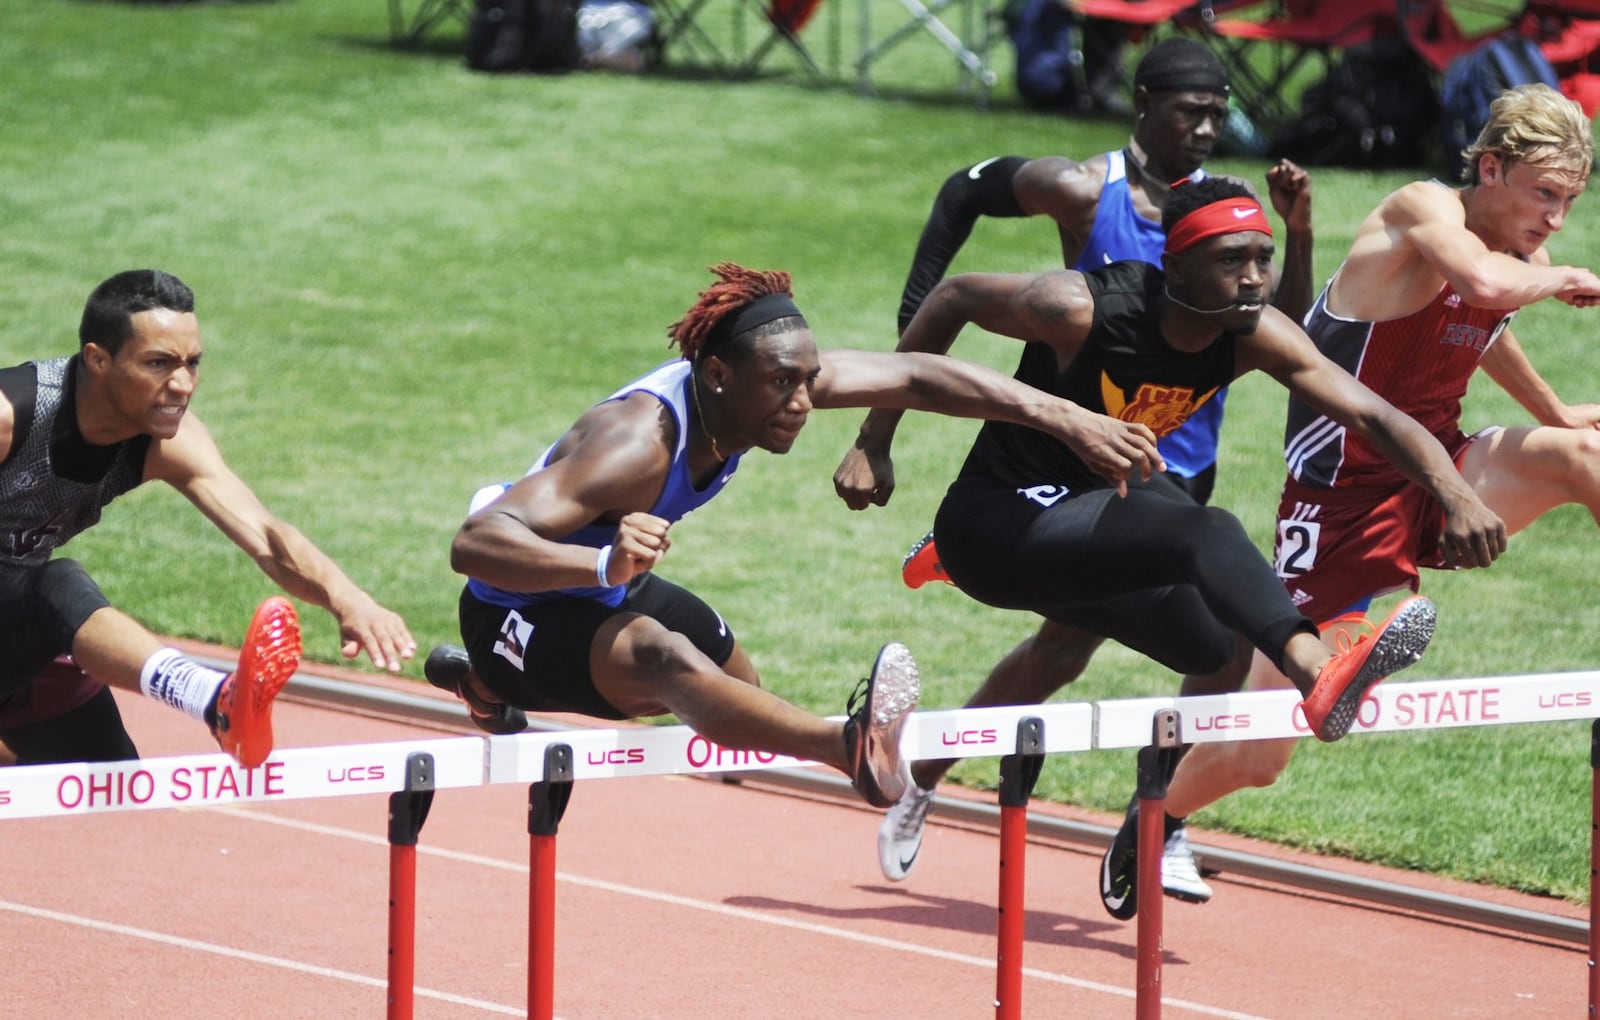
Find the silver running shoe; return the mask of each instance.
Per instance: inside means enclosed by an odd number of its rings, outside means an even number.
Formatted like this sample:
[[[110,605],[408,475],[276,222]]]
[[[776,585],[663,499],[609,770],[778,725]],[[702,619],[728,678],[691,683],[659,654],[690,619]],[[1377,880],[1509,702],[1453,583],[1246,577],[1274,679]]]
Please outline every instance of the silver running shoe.
[[[904,881],[916,864],[922,843],[926,819],[934,804],[934,791],[921,789],[914,781],[908,781],[905,793],[886,814],[880,825],[878,836],[878,851],[883,875],[891,881]]]
[[[1213,890],[1202,878],[1194,853],[1187,839],[1185,826],[1178,826],[1168,837],[1165,844],[1162,861],[1162,879],[1163,891],[1168,896],[1190,903],[1206,903],[1212,896]]]
[[[854,788],[872,806],[885,809],[893,807],[905,792],[907,770],[900,755],[900,740],[906,717],[916,706],[921,694],[920,675],[909,650],[897,641],[882,646],[869,677],[864,679],[850,698],[844,730],[846,752]]]

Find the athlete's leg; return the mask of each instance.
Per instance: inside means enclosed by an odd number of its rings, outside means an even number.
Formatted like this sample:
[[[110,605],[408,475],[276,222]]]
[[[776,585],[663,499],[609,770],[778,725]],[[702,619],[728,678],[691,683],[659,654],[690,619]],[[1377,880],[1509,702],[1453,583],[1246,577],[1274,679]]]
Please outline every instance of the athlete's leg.
[[[141,691],[141,679],[147,663],[166,646],[137,620],[112,606],[87,572],[75,561],[63,558],[48,562],[33,573],[31,591],[35,601],[34,620],[52,645],[70,653],[77,666],[103,684],[131,691]]]
[[[1214,619],[1276,655],[1293,631],[1309,626],[1288,599],[1279,580],[1236,518],[1224,510],[1200,506],[1186,497],[1175,498],[1170,487],[1131,486],[1126,498],[1104,489],[1039,507],[1026,497],[984,481],[973,485],[966,479],[954,484],[935,521],[941,560],[962,591],[989,605],[1035,611],[1056,618],[1069,609],[1093,610],[1123,596],[1141,596],[1174,586],[1192,586]],[[1226,652],[1205,669],[1221,668],[1228,661]]]
[[[631,718],[671,713],[706,738],[729,749],[758,749],[819,761],[849,773],[848,761],[841,725],[810,713],[719,667],[684,635],[668,630],[653,618],[632,614],[613,616],[597,629],[591,651],[591,668],[595,689],[611,704]]]
[[[72,640],[72,656],[84,670],[104,683],[117,688],[139,691],[141,672],[145,663],[165,645],[140,623],[114,607],[107,606],[93,612],[77,631]]]
[[[1504,429],[1476,437],[1461,457],[1461,474],[1491,509],[1504,519],[1509,533],[1517,533],[1554,507],[1570,503],[1582,504],[1600,522],[1600,432],[1590,429],[1571,429],[1542,426]]]
[[[205,723],[222,748],[247,768],[255,768],[270,755],[273,744],[271,717],[274,700],[299,665],[301,646],[298,622],[292,603],[279,595],[266,600],[257,610],[246,633],[237,670],[229,674],[204,666],[167,647],[141,624],[110,605],[88,574],[72,560],[58,559],[45,564],[34,574],[38,622],[57,642],[69,645],[76,665],[104,684],[142,692]]]
[[[1192,747],[1180,763],[1167,791],[1166,811],[1175,816],[1187,816],[1238,789],[1269,785],[1288,763],[1296,741],[1251,740],[1202,744]],[[1286,689],[1294,685],[1261,654],[1256,652],[1246,684],[1246,690]]]
[[[1166,810],[1174,816],[1185,816],[1206,806],[1239,789],[1270,786],[1288,765],[1298,740],[1251,740],[1210,743],[1195,746],[1185,755],[1168,787]],[[1291,688],[1296,686],[1261,653],[1256,652],[1244,688],[1253,691]],[[1323,639],[1331,650],[1338,647],[1341,633],[1347,642],[1354,642],[1366,628],[1359,618],[1348,616],[1329,623],[1323,630]]]
[[[965,704],[968,708],[1007,705],[1039,704],[1081,676],[1103,638],[1077,627],[1045,619],[1037,632],[1020,643],[999,662]],[[911,768],[912,778],[921,789],[932,791],[958,759],[916,761]]]
[[[138,751],[125,729],[114,698],[109,688],[100,685],[97,691],[89,700],[58,715],[0,729],[0,739],[11,751],[17,764],[39,764],[81,761],[116,761],[138,759]]]
[[[659,620],[630,612],[610,616],[595,631],[589,662],[594,689],[610,704],[630,716],[670,712],[702,736],[722,747],[773,752],[828,764],[850,777],[859,795],[881,809],[893,806],[905,792],[905,765],[899,750],[901,728],[921,693],[915,665],[902,645],[886,645],[879,655],[870,678],[852,697],[844,723],[820,718],[719,667],[688,636],[665,628]]]

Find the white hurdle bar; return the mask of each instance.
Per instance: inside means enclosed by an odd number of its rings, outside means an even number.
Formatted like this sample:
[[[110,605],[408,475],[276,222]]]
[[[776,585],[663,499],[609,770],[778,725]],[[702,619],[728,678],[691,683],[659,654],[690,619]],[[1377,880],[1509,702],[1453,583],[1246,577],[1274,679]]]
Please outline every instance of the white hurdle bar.
[[[1426,730],[1488,725],[1582,720],[1600,717],[1600,670],[1568,673],[1384,683],[1372,688],[1360,708],[1349,734]],[[1127,748],[1145,746],[1151,742],[1151,719],[1155,711],[1169,709],[1179,711],[1185,743],[1204,743],[1305,737],[1311,735],[1299,707],[1301,698],[1294,689],[1182,698],[1123,699],[1096,703],[1095,748]]]
[[[372,744],[280,749],[258,768],[248,769],[220,753],[111,762],[24,766],[0,769],[0,821],[32,817],[85,815],[115,811],[194,807],[396,792],[406,789],[408,756],[419,753],[432,755],[434,788],[481,786],[484,782],[483,738],[459,737]]]
[[[279,750],[254,770],[218,753],[105,763],[23,766],[0,769],[0,820],[281,801],[375,793],[390,794],[391,906],[390,1018],[410,1017],[410,896],[394,878],[414,845],[433,790],[515,782],[530,783],[530,831],[535,878],[530,883],[530,1017],[552,1016],[551,963],[535,965],[535,956],[553,961],[553,856],[555,829],[576,780],[789,769],[817,764],[784,755],[722,748],[683,725],[531,732],[494,738],[474,736]],[[1001,944],[997,962],[997,1017],[1020,1016],[1020,939],[1006,940],[1007,929],[1020,933],[1023,815],[1039,766],[1048,754],[1115,748],[1157,749],[1155,719],[1174,719],[1185,744],[1309,736],[1295,691],[1277,690],[1185,698],[1165,697],[914,712],[906,720],[900,747],[906,760],[993,757],[1002,758]],[[1370,733],[1600,719],[1600,671],[1385,683],[1368,693],[1350,733]],[[1600,840],[1591,842],[1590,1013],[1595,1014],[1600,995],[1600,946],[1596,945]],[[1600,725],[1597,721],[1590,754],[1594,778],[1592,832],[1600,835]],[[1141,1004],[1140,1016],[1159,1015],[1159,977],[1152,1010]],[[535,926],[535,912],[548,915],[546,925]]]

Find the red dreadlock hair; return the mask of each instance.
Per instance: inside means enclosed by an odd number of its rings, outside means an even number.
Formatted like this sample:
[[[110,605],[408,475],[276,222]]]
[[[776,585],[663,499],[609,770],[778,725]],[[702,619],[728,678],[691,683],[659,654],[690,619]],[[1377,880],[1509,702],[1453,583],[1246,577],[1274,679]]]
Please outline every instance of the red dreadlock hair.
[[[702,351],[708,338],[725,317],[757,299],[774,294],[792,296],[791,275],[785,270],[752,270],[727,260],[708,269],[720,279],[699,295],[699,299],[680,320],[668,328],[669,340],[678,348],[685,359],[693,361]]]

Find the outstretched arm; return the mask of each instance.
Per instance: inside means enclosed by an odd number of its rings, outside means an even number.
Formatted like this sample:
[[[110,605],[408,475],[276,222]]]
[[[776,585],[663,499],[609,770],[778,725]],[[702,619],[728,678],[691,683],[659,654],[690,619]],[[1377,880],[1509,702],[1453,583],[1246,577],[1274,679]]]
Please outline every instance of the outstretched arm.
[[[927,411],[949,416],[1001,421],[1030,427],[1056,436],[1098,473],[1115,482],[1124,495],[1127,480],[1135,474],[1144,479],[1163,467],[1153,432],[1143,424],[1125,422],[1088,410],[981,365],[947,357],[917,353],[892,354],[847,350],[822,352],[823,370],[812,392],[816,407],[872,406]],[[869,495],[840,485],[836,475],[836,487],[851,509],[865,509]]]
[[[992,158],[955,172],[944,182],[922,231],[902,295],[898,320],[899,330],[903,332],[930,291],[942,278],[972,230],[980,216],[1019,217],[1027,216],[1013,191],[1013,179],[1028,161],[1019,155]]]
[[[154,443],[146,463],[146,478],[164,481],[176,488],[290,595],[329,611],[339,623],[344,657],[353,659],[364,649],[375,666],[396,671],[415,653],[416,643],[401,617],[380,605],[346,575],[335,562],[295,528],[271,513],[227,464],[204,425],[191,412],[173,438]]]
[[[986,368],[932,356],[946,353],[963,327],[971,323],[998,334],[1050,344],[1065,363],[1075,357],[1092,324],[1093,304],[1081,273],[1061,271],[1041,274],[964,274],[944,280],[930,295],[903,336],[897,351],[925,357],[886,361],[858,361],[850,372],[824,372],[817,406],[873,406],[834,477],[837,492],[853,510],[886,503],[894,491],[890,447],[903,409],[916,409],[1023,424],[1053,433],[1106,477],[1123,482],[1135,471],[1144,476],[1163,467],[1149,430],[1088,412]],[[842,352],[827,352],[827,358],[842,357]],[[849,352],[856,359],[868,357],[862,352]]]
[[[1333,312],[1373,320],[1403,316],[1421,308],[1436,295],[1442,282],[1447,283],[1469,306],[1487,308],[1519,308],[1549,297],[1580,307],[1600,302],[1600,277],[1583,267],[1551,265],[1544,249],[1535,250],[1526,260],[1491,248],[1468,225],[1459,192],[1425,180],[1407,185],[1387,197],[1362,225],[1335,283]]]
[[[1430,432],[1320,353],[1302,330],[1274,309],[1268,309],[1254,334],[1240,340],[1240,371],[1258,367],[1274,377],[1307,405],[1369,440],[1401,473],[1437,498],[1447,518],[1440,545],[1448,561],[1464,567],[1488,566],[1507,548],[1505,523],[1485,505],[1460,474],[1447,451]]]

